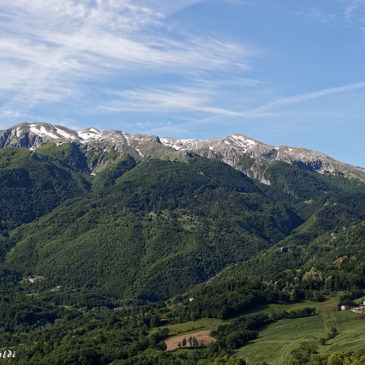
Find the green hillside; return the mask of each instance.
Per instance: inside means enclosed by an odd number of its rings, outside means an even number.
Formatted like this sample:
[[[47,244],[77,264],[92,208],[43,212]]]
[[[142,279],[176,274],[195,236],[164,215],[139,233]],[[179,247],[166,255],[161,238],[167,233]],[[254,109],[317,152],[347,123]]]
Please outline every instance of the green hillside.
[[[96,288],[101,292],[120,296],[156,299],[164,298],[186,290],[196,284],[208,279],[221,270],[229,263],[244,260],[284,238],[300,221],[293,212],[263,195],[245,175],[220,162],[197,158],[187,163],[150,160],[141,163],[118,178],[113,186],[64,203],[48,215],[11,233],[10,238],[19,243],[7,255],[7,266],[30,275],[42,275],[46,278],[44,285],[49,286],[62,284],[66,286]]]
[[[284,203],[302,217],[306,220],[326,204],[336,201],[346,204],[348,208],[360,213],[365,217],[365,184],[355,179],[351,180],[347,179],[340,175],[323,175],[316,173],[279,161],[265,165],[264,178],[270,181],[270,185],[259,184],[261,190],[271,197]]]
[[[4,230],[8,230],[25,223],[30,222],[36,218],[49,212],[56,207],[63,201],[76,196],[81,195],[89,190],[90,184],[80,172],[73,169],[67,164],[57,159],[44,159],[41,154],[34,154],[29,150],[17,148],[0,149],[0,229]]]
[[[350,312],[339,312],[335,313],[325,313],[315,316],[307,318],[287,319],[274,323],[261,331],[259,338],[255,340],[238,350],[236,355],[244,358],[248,357],[249,363],[260,363],[265,362],[271,365],[279,365],[286,364],[290,359],[294,358],[296,353],[299,353],[301,348],[305,349],[306,346],[311,346],[315,352],[322,355],[329,354],[340,351],[346,352],[362,350],[364,346],[363,334],[365,329],[365,321],[359,320],[357,314]],[[326,338],[331,331],[331,328],[336,328],[338,334],[334,338],[329,340],[323,345],[320,344],[320,338]]]

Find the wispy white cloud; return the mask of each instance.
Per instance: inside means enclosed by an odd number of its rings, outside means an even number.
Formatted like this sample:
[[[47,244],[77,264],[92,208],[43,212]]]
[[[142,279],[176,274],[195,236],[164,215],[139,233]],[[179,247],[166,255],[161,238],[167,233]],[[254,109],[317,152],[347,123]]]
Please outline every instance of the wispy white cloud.
[[[179,112],[199,112],[235,116],[239,114],[235,112],[227,109],[212,106],[213,92],[207,89],[187,88],[180,87],[173,90],[155,89],[147,89],[131,90],[122,92],[114,93],[115,98],[107,103],[102,108],[105,110],[115,112],[115,111],[160,112],[166,113],[170,111]]]
[[[243,45],[207,37],[185,36],[179,40],[163,32],[168,14],[198,2],[193,0],[176,0],[173,6],[168,6],[166,1],[159,2],[167,4],[165,9],[158,5],[158,1],[104,0],[17,0],[12,2],[0,0],[0,50],[0,96],[5,102],[0,111],[11,110],[28,110],[39,103],[59,101],[82,94],[81,81],[98,81],[106,74],[121,74],[126,71],[151,70],[162,73],[176,73],[183,75],[222,69],[245,69],[250,67],[249,61],[254,52]]]
[[[110,92],[113,98],[101,106],[102,110],[110,112],[150,112],[167,113],[172,112],[176,113],[189,112],[198,112],[210,115],[221,116],[251,118],[272,117],[275,113],[264,111],[240,111],[233,107],[219,107],[222,103],[221,97],[222,89],[222,84],[218,82],[200,81],[200,85],[193,85],[190,87],[179,87],[159,89],[153,88],[146,88],[130,90],[118,92]],[[245,86],[254,87],[258,85],[252,79],[250,83],[246,80]]]
[[[363,22],[364,20],[363,15],[365,14],[361,13],[365,10],[365,0],[341,0],[341,2],[345,3],[344,13],[345,19],[347,22],[352,23],[356,17],[357,18],[358,18],[359,14],[362,19]]]
[[[243,118],[241,119],[274,118],[282,116],[281,110],[292,106],[301,103],[327,96],[355,91],[361,89],[365,89],[365,82],[360,82],[338,87],[328,88],[312,92],[281,98],[276,100],[254,108],[243,110],[237,107],[225,108],[216,107],[219,103],[220,96],[219,91],[220,87],[219,83],[209,82],[205,85],[204,81],[200,87],[191,88],[159,89],[142,89],[123,92],[115,94],[113,99],[103,106],[104,110],[112,112],[123,111],[146,112],[155,112],[168,113],[169,111],[180,112],[201,112],[207,114],[208,117],[200,120],[199,124],[210,123],[213,118],[220,118],[225,116]],[[259,81],[247,84],[253,87],[261,85]]]
[[[351,92],[352,91],[365,88],[365,82],[360,82],[338,87],[328,88],[321,90],[308,93],[301,94],[289,97],[283,98],[277,100],[255,108],[247,111],[248,115],[251,112],[253,116],[256,113],[260,114],[264,112],[268,112],[273,110],[290,106],[296,104],[326,96],[341,93]]]
[[[202,83],[200,87],[182,87],[170,89],[156,89],[150,88],[130,90],[121,92],[110,92],[113,96],[111,100],[105,103],[102,107],[103,110],[111,112],[157,112],[161,113],[176,112],[200,112],[210,115],[236,117],[251,119],[269,117],[277,117],[281,115],[277,110],[315,99],[336,94],[345,93],[361,89],[365,89],[365,82],[360,82],[338,87],[328,88],[317,91],[281,98],[257,107],[245,110],[240,110],[236,107],[228,108],[218,107],[219,103],[219,87],[213,83],[207,81],[207,84]],[[253,82],[250,86],[261,85]]]

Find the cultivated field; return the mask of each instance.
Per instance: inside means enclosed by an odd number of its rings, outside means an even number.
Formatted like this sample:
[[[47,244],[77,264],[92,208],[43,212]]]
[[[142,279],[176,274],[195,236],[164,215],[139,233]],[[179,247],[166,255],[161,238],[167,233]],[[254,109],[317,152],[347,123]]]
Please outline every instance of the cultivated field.
[[[196,332],[183,335],[175,336],[168,338],[165,342],[167,346],[167,347],[166,351],[170,351],[174,350],[179,347],[178,346],[178,342],[179,343],[183,342],[184,337],[187,341],[190,336],[196,338],[200,346],[201,345],[205,345],[211,342],[217,341],[212,337],[210,337],[210,330],[206,330],[204,331]],[[189,347],[189,344],[186,345]]]

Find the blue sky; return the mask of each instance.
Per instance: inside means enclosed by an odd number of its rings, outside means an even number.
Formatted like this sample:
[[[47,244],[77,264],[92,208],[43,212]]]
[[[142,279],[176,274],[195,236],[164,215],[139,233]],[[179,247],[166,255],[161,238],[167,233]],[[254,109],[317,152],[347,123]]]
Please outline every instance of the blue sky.
[[[321,151],[345,162],[365,167],[364,139],[365,127],[365,0],[133,0],[0,0],[0,128],[4,129],[21,122],[45,121],[80,129],[93,126],[99,129],[117,129],[132,133],[140,132],[175,138],[203,138],[222,137],[234,133],[241,133],[269,144],[298,146]]]

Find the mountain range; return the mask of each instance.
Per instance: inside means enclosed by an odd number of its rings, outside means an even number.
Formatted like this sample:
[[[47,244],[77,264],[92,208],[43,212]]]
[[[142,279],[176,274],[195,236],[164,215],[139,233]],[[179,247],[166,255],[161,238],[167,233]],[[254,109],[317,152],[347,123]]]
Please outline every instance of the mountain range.
[[[309,246],[322,235],[344,226],[358,223],[365,217],[364,190],[365,169],[344,164],[318,152],[285,146],[273,147],[235,133],[223,139],[201,140],[181,140],[115,131],[99,131],[94,128],[76,131],[63,127],[40,123],[18,125],[0,133],[0,157],[1,251],[7,268],[19,271],[25,275],[42,275],[47,286],[65,285],[94,288],[100,293],[122,297],[135,297],[156,300],[170,297],[212,277],[232,263],[244,262],[275,246]],[[295,267],[304,262],[297,260]]]
[[[74,143],[84,155],[93,155],[93,158],[88,160],[87,168],[89,172],[94,173],[103,169],[110,161],[109,154],[114,153],[114,160],[126,154],[130,154],[138,159],[146,157],[172,159],[183,159],[193,154],[203,157],[219,160],[228,164],[233,167],[243,171],[249,176],[269,185],[270,181],[265,174],[267,167],[275,161],[281,161],[311,171],[323,174],[342,175],[349,178],[356,178],[365,182],[365,169],[349,165],[336,160],[322,153],[302,148],[283,146],[271,146],[240,134],[233,134],[226,137],[203,140],[190,139],[184,140],[174,140],[170,138],[161,138],[157,136],[142,134],[129,134],[125,132],[114,130],[99,131],[95,127],[77,131],[65,127],[43,123],[22,123],[6,130],[0,131],[0,148],[11,147],[20,147],[35,150],[47,143]]]
[[[303,308],[303,299],[326,311],[310,322],[322,337],[321,320],[343,320],[342,313],[333,312],[333,303],[355,305],[353,299],[362,297],[365,287],[365,169],[343,163],[321,153],[300,148],[268,145],[239,134],[208,140],[182,140],[116,131],[99,131],[93,127],[78,132],[65,127],[42,123],[24,123],[0,132],[0,342],[18,353],[13,362],[21,364],[182,364],[242,364],[244,360],[226,357],[242,347],[243,352],[265,327],[297,319],[299,323],[316,313],[313,308]],[[352,318],[347,335],[334,338],[337,330],[322,339],[311,336],[311,341],[285,345],[285,359],[291,365],[316,364],[316,347],[326,354],[337,347],[358,350],[363,348],[361,340],[353,342],[352,329],[362,333],[362,322]],[[215,340],[207,346],[163,352],[168,331],[182,327],[187,334],[200,323],[206,323]],[[262,359],[270,360],[278,351],[261,347]],[[294,306],[295,311],[275,311],[268,316],[266,308]],[[360,357],[361,353],[350,353],[346,357]]]

